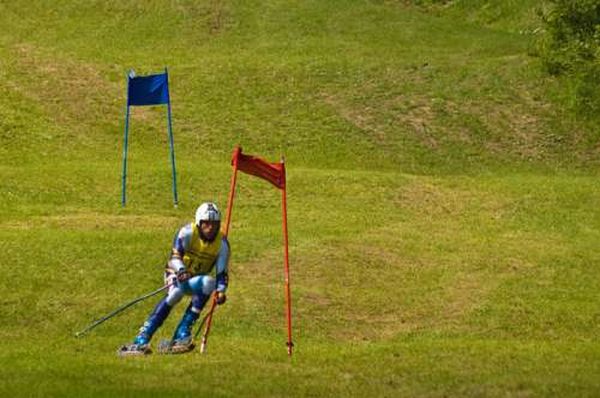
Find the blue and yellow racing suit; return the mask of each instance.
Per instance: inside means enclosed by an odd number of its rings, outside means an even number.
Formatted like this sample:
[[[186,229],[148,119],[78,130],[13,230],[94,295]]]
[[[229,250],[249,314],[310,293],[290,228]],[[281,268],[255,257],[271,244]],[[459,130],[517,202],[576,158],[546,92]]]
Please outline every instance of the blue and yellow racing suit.
[[[189,223],[182,227],[177,233],[174,239],[171,256],[165,272],[165,277],[168,282],[173,281],[178,271],[185,270],[193,276],[188,281],[181,283],[175,283],[171,288],[167,298],[167,302],[171,307],[182,299],[183,295],[196,295],[209,296],[215,289],[219,292],[226,292],[228,284],[228,264],[230,252],[229,244],[222,232],[218,232],[214,240],[210,242],[201,239],[199,228],[195,223]],[[215,268],[216,279],[209,275]],[[198,312],[202,308],[195,308]]]
[[[191,339],[191,330],[205,304],[213,291],[226,292],[228,284],[228,264],[230,253],[229,243],[220,231],[212,242],[201,239],[199,228],[194,222],[181,227],[174,238],[171,256],[167,264],[165,275],[166,283],[171,284],[167,296],[159,302],[140,329],[134,340],[135,346],[146,346],[150,341],[153,335],[168,316],[171,310],[185,295],[190,295],[192,299],[176,329],[172,341],[190,345]],[[184,270],[190,273],[191,277],[183,282],[177,281],[176,273]],[[216,279],[209,274],[216,268]]]

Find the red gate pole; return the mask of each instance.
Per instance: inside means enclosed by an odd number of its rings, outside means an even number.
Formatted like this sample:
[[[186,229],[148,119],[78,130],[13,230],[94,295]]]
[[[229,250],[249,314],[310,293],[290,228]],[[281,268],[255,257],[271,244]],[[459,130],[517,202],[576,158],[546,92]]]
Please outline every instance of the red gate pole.
[[[282,156],[281,163],[282,167],[283,183],[284,181],[282,192],[282,202],[284,245],[284,264],[286,307],[287,329],[287,344],[288,355],[291,356],[293,348],[292,335],[292,325],[291,302],[290,284],[289,261],[288,238],[287,213],[286,182],[285,162]]]
[[[241,154],[242,148],[238,146],[235,149],[232,158],[233,172],[231,180],[229,197],[228,198],[228,203],[226,215],[226,222],[224,230],[224,235],[227,236],[231,219],[231,215],[232,211],[234,198],[236,182],[237,178],[238,164],[239,155]]]
[[[230,185],[230,189],[226,214],[226,220],[223,233],[224,237],[227,237],[230,223],[235,191],[238,167],[238,159],[242,149],[239,146],[235,148],[232,159],[233,172]],[[207,344],[208,337],[212,323],[212,318],[216,306],[217,294],[215,290],[208,316],[206,327],[202,337],[201,349],[201,353],[205,353]]]

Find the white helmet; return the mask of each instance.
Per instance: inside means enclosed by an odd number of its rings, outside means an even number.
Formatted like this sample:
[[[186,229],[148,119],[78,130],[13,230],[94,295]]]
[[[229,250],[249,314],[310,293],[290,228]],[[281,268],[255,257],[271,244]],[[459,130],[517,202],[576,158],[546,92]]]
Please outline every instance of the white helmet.
[[[195,214],[195,221],[197,225],[200,225],[201,221],[216,221],[221,222],[221,217],[220,212],[218,208],[215,203],[210,202],[206,202],[199,206]]]

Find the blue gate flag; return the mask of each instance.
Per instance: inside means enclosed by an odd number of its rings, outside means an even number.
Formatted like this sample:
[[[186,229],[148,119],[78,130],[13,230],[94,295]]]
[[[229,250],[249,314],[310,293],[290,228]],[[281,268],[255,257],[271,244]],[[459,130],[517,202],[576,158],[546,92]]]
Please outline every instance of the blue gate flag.
[[[169,102],[168,76],[166,72],[162,74],[143,76],[135,76],[133,70],[128,76],[128,106],[135,105],[139,106],[148,105],[153,105],[168,104]]]
[[[125,206],[126,202],[127,157],[128,153],[129,118],[131,106],[158,105],[167,104],[167,122],[173,180],[172,186],[173,188],[174,204],[176,208],[178,203],[176,180],[176,174],[174,148],[174,142],[172,128],[171,106],[168,85],[168,73],[165,67],[165,72],[161,74],[142,76],[137,76],[133,70],[130,70],[127,75],[127,104],[126,109],[123,154],[122,193],[122,206]]]

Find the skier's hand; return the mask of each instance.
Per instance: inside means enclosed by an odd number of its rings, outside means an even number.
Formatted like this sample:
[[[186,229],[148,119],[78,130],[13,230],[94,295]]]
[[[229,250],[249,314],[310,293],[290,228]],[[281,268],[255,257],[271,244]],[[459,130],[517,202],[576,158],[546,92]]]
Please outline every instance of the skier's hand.
[[[176,274],[171,273],[166,277],[165,281],[165,285],[175,286],[177,282],[177,278]]]
[[[218,305],[221,305],[225,303],[227,298],[226,299],[226,294],[223,292],[217,292],[216,301]]]
[[[191,278],[191,274],[186,270],[184,269],[180,269],[182,270],[177,271],[177,279],[179,283],[181,283],[185,282]]]

